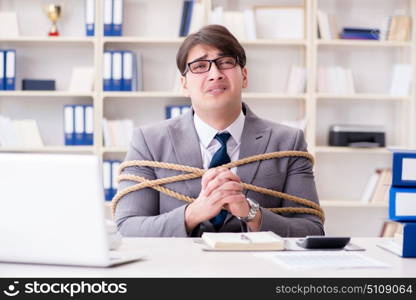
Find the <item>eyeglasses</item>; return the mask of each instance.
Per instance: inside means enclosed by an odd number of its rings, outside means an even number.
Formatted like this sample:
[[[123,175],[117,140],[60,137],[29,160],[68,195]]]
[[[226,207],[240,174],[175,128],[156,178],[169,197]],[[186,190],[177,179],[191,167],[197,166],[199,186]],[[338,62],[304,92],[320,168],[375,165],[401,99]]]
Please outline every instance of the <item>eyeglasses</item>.
[[[187,64],[187,67],[182,75],[185,76],[185,74],[189,71],[195,74],[199,74],[204,73],[210,71],[212,63],[215,63],[216,67],[220,70],[232,69],[233,68],[237,65],[238,61],[238,57],[228,56],[222,56],[212,60],[198,60],[191,62]]]

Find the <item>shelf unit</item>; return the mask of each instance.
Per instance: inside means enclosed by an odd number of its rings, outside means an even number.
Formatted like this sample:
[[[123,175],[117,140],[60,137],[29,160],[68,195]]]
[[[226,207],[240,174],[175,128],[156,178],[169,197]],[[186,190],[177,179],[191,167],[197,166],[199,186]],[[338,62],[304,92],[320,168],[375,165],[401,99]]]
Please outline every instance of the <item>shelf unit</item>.
[[[180,92],[173,92],[176,51],[184,38],[177,37],[182,5],[182,0],[169,1],[125,0],[124,37],[104,37],[102,25],[96,26],[96,37],[85,37],[83,14],[66,14],[57,24],[62,30],[62,37],[45,37],[50,24],[39,7],[38,14],[32,8],[40,6],[41,0],[34,1],[26,8],[27,0],[0,0],[0,10],[14,9],[24,15],[30,8],[41,25],[36,28],[22,27],[21,38],[0,38],[0,48],[17,48],[18,81],[27,76],[47,76],[56,77],[59,90],[52,92],[0,91],[0,114],[9,114],[13,117],[29,117],[30,113],[20,113],[19,107],[32,109],[37,101],[41,107],[54,106],[45,115],[33,114],[41,123],[41,133],[47,133],[51,125],[56,123],[57,130],[49,138],[45,137],[48,146],[42,149],[10,149],[0,148],[1,152],[10,151],[67,153],[78,152],[94,153],[104,159],[123,159],[127,148],[106,148],[102,143],[101,122],[103,118],[135,118],[135,126],[145,125],[149,120],[158,121],[164,118],[164,105],[191,103]],[[385,149],[355,149],[327,146],[325,139],[329,123],[341,115],[342,121],[371,123],[383,121],[388,125],[388,137],[394,139],[387,145],[396,144],[411,147],[416,147],[416,80],[413,75],[411,93],[404,97],[391,96],[385,91],[386,80],[379,83],[371,81],[374,86],[370,89],[358,88],[355,95],[317,93],[317,71],[321,64],[340,61],[345,65],[352,63],[356,64],[359,86],[363,86],[360,73],[376,70],[381,59],[380,65],[404,61],[411,64],[416,75],[416,22],[412,22],[412,40],[407,42],[340,40],[320,40],[317,36],[317,9],[328,10],[340,16],[342,26],[350,25],[344,8],[348,2],[355,15],[359,15],[359,7],[370,8],[374,5],[368,1],[348,0],[258,0],[254,1],[236,0],[198,0],[204,3],[206,10],[205,20],[206,24],[212,7],[222,5],[227,9],[242,9],[258,5],[302,5],[305,9],[305,38],[301,40],[285,40],[265,39],[241,41],[248,54],[249,87],[243,94],[243,98],[258,115],[278,122],[287,117],[294,120],[304,117],[307,121],[306,136],[310,152],[317,157],[316,172],[318,191],[323,199],[335,199],[321,202],[324,206],[337,207],[354,206],[361,207],[356,199],[366,183],[361,183],[376,167],[389,165],[389,151]],[[129,49],[143,54],[144,64],[144,92],[102,92],[103,52],[108,49]],[[60,106],[72,103],[94,104],[94,147],[63,147],[62,120]],[[71,67],[79,64],[92,66],[95,72],[94,91],[87,93],[75,93],[67,90]],[[305,93],[297,95],[285,94],[284,87],[289,68],[293,63],[306,67],[308,80]],[[353,164],[348,170],[352,174],[356,172],[362,175],[351,179],[356,192],[344,194],[323,187],[331,185],[342,187],[349,173],[344,174],[335,168],[338,161]],[[386,7],[405,8],[415,21],[416,11],[416,0],[396,1],[382,0]],[[96,24],[103,24],[102,1],[96,0]],[[77,13],[83,10],[83,0],[74,0],[67,9]],[[363,65],[369,54],[374,54],[374,61],[362,67],[356,61],[362,53]],[[31,53],[45,64],[39,71],[33,70],[37,65],[34,58],[27,60]],[[156,15],[167,20],[156,25]],[[53,113],[60,116],[47,121]],[[369,26],[374,26],[374,20],[367,20]],[[29,66],[26,70],[22,65],[22,61]],[[348,116],[357,113],[358,119]],[[376,10],[375,20],[381,12]],[[19,18],[20,23],[28,21]],[[167,69],[160,70],[165,64]],[[149,22],[147,28],[143,22]]]

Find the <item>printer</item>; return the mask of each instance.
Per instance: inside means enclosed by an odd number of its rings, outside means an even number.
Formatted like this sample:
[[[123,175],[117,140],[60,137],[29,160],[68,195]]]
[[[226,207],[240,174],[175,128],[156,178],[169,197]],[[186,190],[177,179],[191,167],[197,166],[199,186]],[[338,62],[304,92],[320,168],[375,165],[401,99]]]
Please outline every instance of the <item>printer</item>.
[[[333,125],[330,127],[329,138],[329,146],[338,146],[361,147],[365,148],[374,147],[385,147],[385,131],[384,126],[374,125]]]

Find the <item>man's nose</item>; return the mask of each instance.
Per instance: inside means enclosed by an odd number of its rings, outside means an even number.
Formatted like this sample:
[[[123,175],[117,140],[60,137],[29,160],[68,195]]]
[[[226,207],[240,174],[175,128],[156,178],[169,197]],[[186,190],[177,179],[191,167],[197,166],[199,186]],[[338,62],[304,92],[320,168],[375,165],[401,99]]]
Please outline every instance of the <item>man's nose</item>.
[[[209,76],[208,80],[218,80],[223,79],[224,75],[222,72],[223,71],[219,69],[215,63],[212,63],[211,67],[208,73]]]

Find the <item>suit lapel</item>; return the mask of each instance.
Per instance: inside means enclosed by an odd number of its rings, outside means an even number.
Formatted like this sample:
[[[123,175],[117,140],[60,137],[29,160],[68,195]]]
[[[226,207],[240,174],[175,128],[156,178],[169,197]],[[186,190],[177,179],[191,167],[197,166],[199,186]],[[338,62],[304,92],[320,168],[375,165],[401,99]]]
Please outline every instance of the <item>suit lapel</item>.
[[[271,129],[264,124],[244,103],[244,107],[246,110],[246,118],[242,135],[240,149],[239,159],[245,158],[251,156],[265,153],[269,141]],[[252,183],[259,166],[260,162],[259,161],[248,164],[239,166],[237,169],[237,174],[243,182],[248,183]]]
[[[169,135],[173,148],[174,153],[178,164],[199,168],[203,168],[202,156],[199,143],[199,139],[193,123],[193,110],[191,110],[180,118],[179,118],[177,122],[168,127]],[[190,192],[187,196],[197,197],[201,189],[201,178],[184,181]]]

